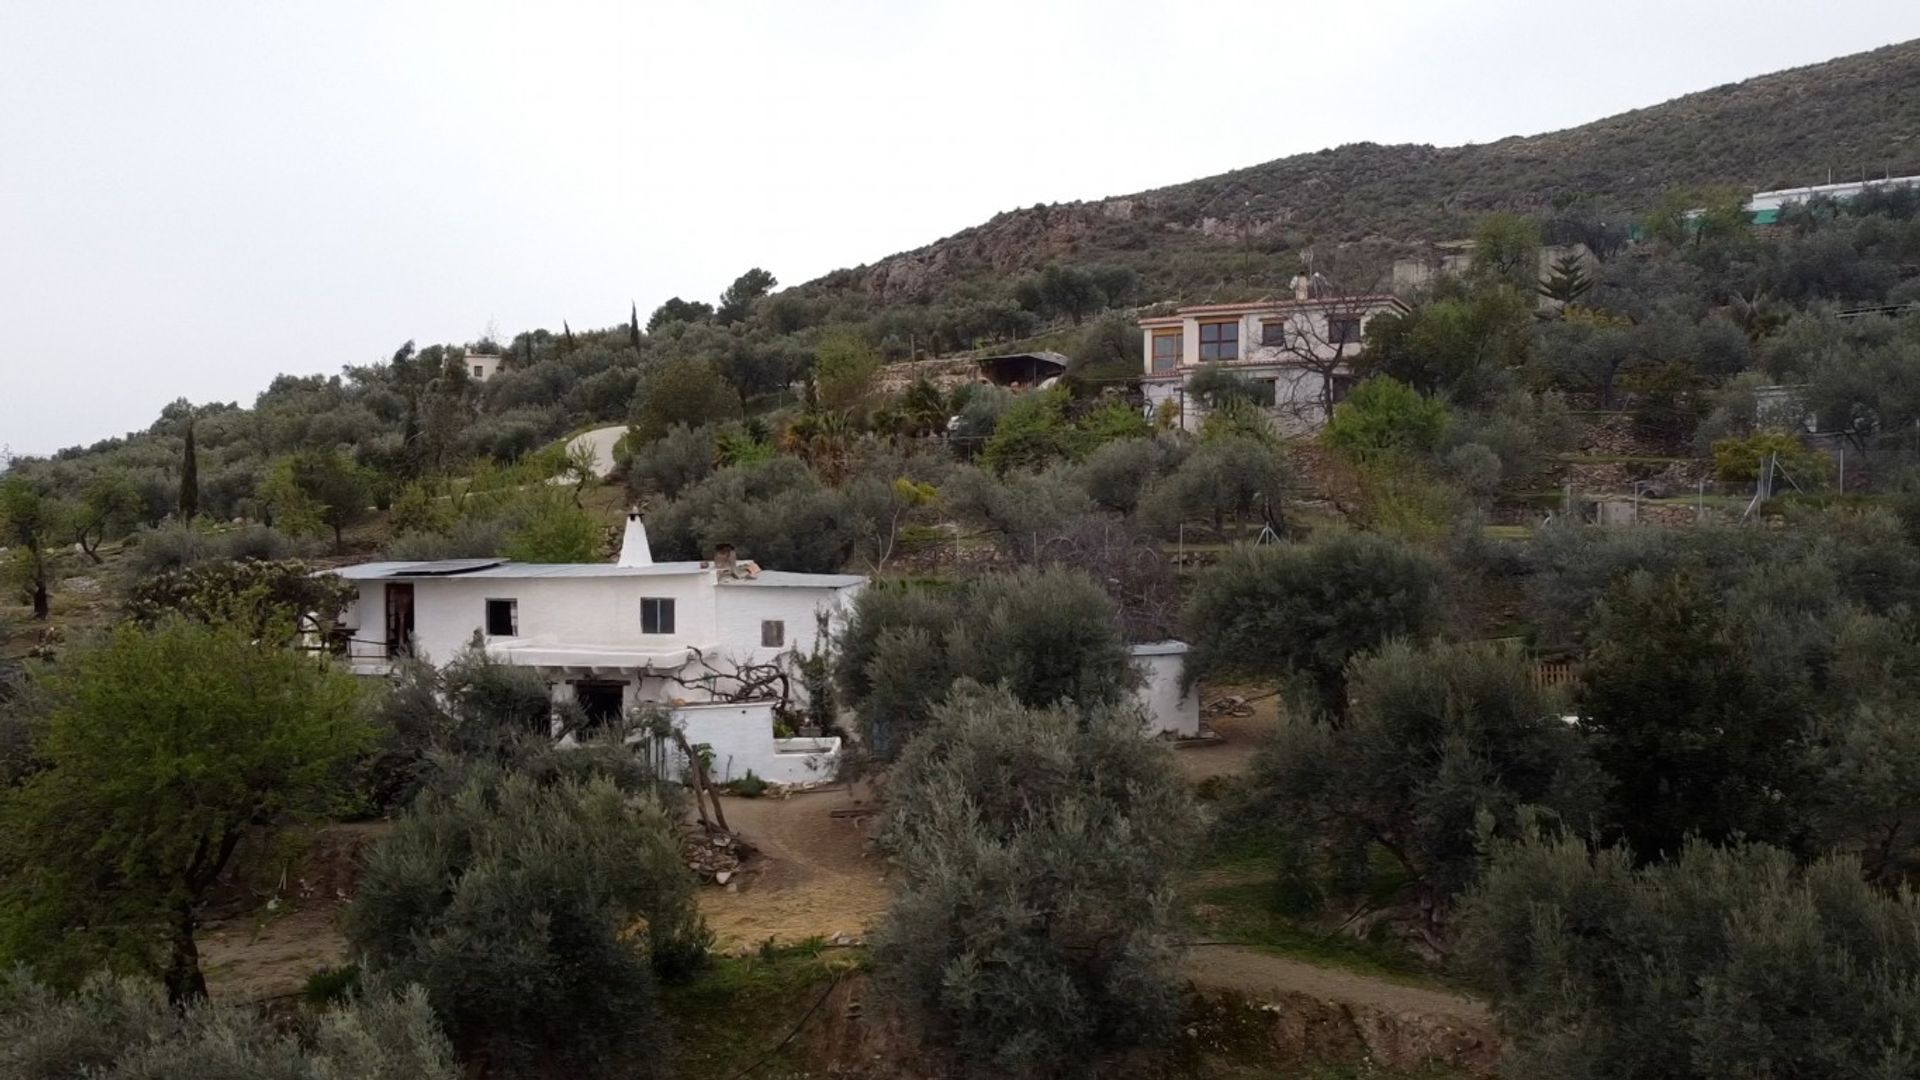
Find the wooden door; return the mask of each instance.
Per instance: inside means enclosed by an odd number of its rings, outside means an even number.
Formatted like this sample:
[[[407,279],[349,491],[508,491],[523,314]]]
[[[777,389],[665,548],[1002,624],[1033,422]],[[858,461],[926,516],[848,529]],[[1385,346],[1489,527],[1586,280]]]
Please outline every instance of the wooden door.
[[[410,653],[410,643],[415,627],[413,584],[409,583],[387,583],[385,592],[387,653],[390,658]]]

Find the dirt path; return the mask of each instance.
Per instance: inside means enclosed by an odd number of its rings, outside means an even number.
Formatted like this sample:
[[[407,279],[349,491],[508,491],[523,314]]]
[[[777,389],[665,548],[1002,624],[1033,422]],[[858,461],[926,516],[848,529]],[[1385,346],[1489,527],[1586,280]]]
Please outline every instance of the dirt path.
[[[1366,1006],[1391,1012],[1407,1012],[1475,1024],[1490,1023],[1491,1015],[1483,1003],[1462,995],[1405,985],[1336,968],[1323,967],[1247,948],[1230,946],[1198,946],[1188,950],[1185,973],[1199,986],[1234,990],[1251,994],[1297,993],[1350,1005]]]
[[[1206,719],[1206,725],[1222,738],[1213,744],[1183,746],[1175,753],[1175,761],[1185,778],[1195,782],[1214,776],[1243,773],[1248,770],[1257,752],[1278,726],[1278,698],[1270,696],[1250,702],[1251,716],[1223,716]],[[1216,691],[1207,695],[1208,700],[1225,691]],[[1244,695],[1249,696],[1259,691],[1249,690]]]
[[[618,425],[591,430],[574,437],[567,445],[567,452],[571,455],[583,447],[591,448],[595,456],[595,468],[596,478],[605,478],[614,468],[613,452],[616,445],[628,430],[627,425]]]
[[[724,798],[723,805],[730,825],[762,853],[729,888],[702,888],[698,901],[720,948],[757,944],[769,938],[789,942],[816,936],[846,935],[863,938],[885,910],[888,898],[883,862],[867,850],[866,833],[871,817],[834,817],[831,812],[863,806],[845,787],[777,799]]]

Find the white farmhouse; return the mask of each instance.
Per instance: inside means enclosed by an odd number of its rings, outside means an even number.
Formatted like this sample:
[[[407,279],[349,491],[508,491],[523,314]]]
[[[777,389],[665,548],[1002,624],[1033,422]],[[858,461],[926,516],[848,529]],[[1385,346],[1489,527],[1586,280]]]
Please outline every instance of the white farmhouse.
[[[1140,320],[1145,368],[1142,385],[1147,400],[1156,410],[1169,401],[1179,408],[1181,427],[1195,431],[1206,415],[1205,406],[1186,390],[1189,380],[1202,365],[1218,365],[1253,380],[1261,388],[1261,403],[1269,408],[1279,428],[1291,434],[1306,434],[1324,425],[1334,404],[1343,398],[1353,382],[1350,363],[1361,351],[1367,325],[1381,314],[1407,312],[1406,304],[1391,295],[1315,296],[1309,281],[1300,281],[1293,299],[1179,308],[1171,315]]]
[[[629,513],[620,559],[612,564],[536,564],[487,559],[362,563],[332,571],[356,586],[357,594],[342,618],[352,670],[369,677],[389,674],[399,658],[411,655],[441,665],[475,640],[491,658],[533,668],[546,678],[556,702],[576,702],[592,720],[609,720],[642,703],[666,703],[690,744],[709,747],[714,778],[722,783],[753,774],[782,784],[831,779],[839,763],[840,739],[829,736],[775,737],[776,695],[757,693],[770,671],[785,674],[790,700],[804,698],[794,661],[815,651],[822,625],[841,627],[866,579],[859,575],[767,571],[721,547],[713,560],[655,563],[639,513]],[[1149,718],[1149,733],[1188,736],[1198,733],[1198,696],[1180,685],[1185,643],[1161,642],[1132,649],[1145,681],[1137,695]]]
[[[342,621],[350,636],[349,659],[357,674],[385,675],[404,654],[443,664],[475,638],[494,659],[534,668],[549,680],[556,701],[576,701],[591,719],[605,720],[648,701],[673,705],[691,743],[713,746],[719,780],[741,777],[750,768],[763,779],[791,782],[830,777],[840,748],[838,738],[775,739],[772,724],[773,699],[738,704],[742,679],[775,664],[791,673],[793,659],[813,651],[823,614],[831,625],[844,619],[866,578],[857,575],[788,573],[761,569],[723,548],[712,561],[653,562],[641,517],[631,513],[620,559],[613,564],[532,564],[493,559],[363,563],[334,571],[358,589]]]

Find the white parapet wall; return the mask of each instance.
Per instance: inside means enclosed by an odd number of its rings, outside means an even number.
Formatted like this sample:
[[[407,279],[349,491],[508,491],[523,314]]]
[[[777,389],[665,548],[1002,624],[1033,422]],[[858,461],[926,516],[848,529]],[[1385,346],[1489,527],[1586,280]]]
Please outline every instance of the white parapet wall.
[[[1132,645],[1129,652],[1146,681],[1135,692],[1136,699],[1148,717],[1148,734],[1188,738],[1198,736],[1200,728],[1200,707],[1197,689],[1183,689],[1184,670],[1188,644],[1182,641],[1171,640]]]
[[[673,721],[681,727],[689,746],[707,745],[711,753],[711,780],[723,784],[744,778],[749,771],[763,780],[789,785],[834,779],[839,763],[841,746],[838,737],[800,738],[775,738],[772,701],[678,705],[672,709]],[[672,767],[683,770],[685,764],[676,753]]]

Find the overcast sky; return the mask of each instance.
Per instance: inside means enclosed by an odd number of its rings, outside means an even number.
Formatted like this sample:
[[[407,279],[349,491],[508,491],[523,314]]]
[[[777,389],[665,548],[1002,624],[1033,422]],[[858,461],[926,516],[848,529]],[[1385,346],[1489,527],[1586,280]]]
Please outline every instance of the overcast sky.
[[[383,358],[403,341],[463,341],[540,326],[606,327],[675,294],[710,299],[744,268],[760,264],[789,284],[926,243],[1014,206],[1122,194],[1349,141],[1472,143],[1566,127],[1710,86],[1920,36],[1920,4],[1896,0],[1814,10],[1801,3],[1614,2],[1606,5],[1479,2],[896,0],[881,3],[532,0],[520,3],[0,0],[0,444],[35,454],[145,427],[172,398],[250,402],[275,374],[326,372]]]

